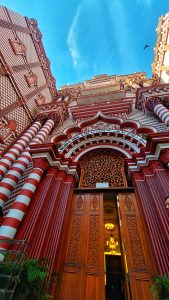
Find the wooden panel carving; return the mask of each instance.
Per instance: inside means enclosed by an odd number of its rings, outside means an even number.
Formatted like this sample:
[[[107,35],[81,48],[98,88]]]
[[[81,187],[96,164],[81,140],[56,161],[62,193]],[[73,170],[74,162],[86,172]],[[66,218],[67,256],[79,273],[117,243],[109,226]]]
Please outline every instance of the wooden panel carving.
[[[91,206],[90,209],[93,211],[101,210],[100,209],[99,203],[100,204],[99,200],[96,195],[95,195],[91,197],[91,204],[90,202]]]
[[[100,238],[99,233],[100,229],[99,222],[99,216],[95,215],[91,215],[89,221],[89,236],[88,249],[88,253],[87,264],[90,266],[98,266],[99,264],[99,248]]]
[[[124,199],[125,209],[126,210],[131,211],[129,210],[134,210],[134,207],[133,202],[131,198],[131,196],[130,198],[127,194]]]
[[[75,204],[74,209],[81,211],[82,210],[83,212],[84,208],[84,198],[80,195],[76,198],[75,199]]]
[[[66,258],[66,264],[77,264],[78,262],[79,255],[80,237],[80,233],[81,217],[79,215],[75,215],[72,220],[71,229],[70,239],[68,251]]]
[[[151,277],[154,271],[153,270],[154,268],[153,263],[149,254],[148,241],[143,230],[143,226],[139,211],[137,206],[136,199],[134,194],[119,194],[119,217],[121,221],[122,225],[120,228],[123,242],[124,246],[124,252],[123,250],[124,259],[127,263],[126,273],[128,272],[130,284],[131,289],[132,299],[137,300],[152,300],[153,298],[152,294],[150,291]]]
[[[102,195],[97,194],[80,194],[78,195],[74,195],[70,229],[66,247],[66,256],[60,291],[59,300],[104,300],[105,295],[104,288],[104,256],[103,219],[103,199]]]
[[[80,182],[80,186],[86,188],[86,187],[95,188],[97,182],[108,182],[110,187],[126,186],[126,180],[124,172],[124,160],[119,156],[110,151],[106,150],[102,150],[104,151],[95,151],[90,154],[85,155],[82,160],[80,164],[82,170],[81,174],[82,174]]]
[[[143,250],[142,244],[140,238],[140,237],[137,226],[136,217],[131,215],[130,216],[126,216],[127,226],[129,239],[130,247],[132,255],[132,261],[134,270],[139,271],[145,271],[146,269],[146,265]]]

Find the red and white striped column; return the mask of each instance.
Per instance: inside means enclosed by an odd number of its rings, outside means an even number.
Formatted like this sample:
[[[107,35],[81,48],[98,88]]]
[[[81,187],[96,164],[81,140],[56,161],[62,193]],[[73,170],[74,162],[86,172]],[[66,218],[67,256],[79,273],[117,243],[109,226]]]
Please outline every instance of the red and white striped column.
[[[32,198],[35,192],[39,182],[41,179],[44,172],[48,167],[49,166],[47,161],[43,159],[37,159],[35,164],[41,166],[39,167],[34,167],[27,179],[20,192],[13,203],[0,228],[0,239],[13,239],[22,220],[24,216]],[[4,249],[2,250],[8,249],[8,244],[3,244],[0,249]],[[0,254],[0,260],[3,260],[4,256]]]
[[[31,156],[29,152],[29,148],[28,148],[24,151],[16,162],[11,168],[0,183],[0,206],[3,207],[11,194],[17,183],[21,177],[28,166],[31,160]],[[45,139],[54,125],[54,121],[51,119],[49,119],[35,137],[29,145],[42,143]]]
[[[0,161],[0,181],[4,175],[14,162],[20,155],[21,153],[26,147],[39,130],[40,129],[42,125],[40,121],[36,121],[25,133],[16,143],[4,156]]]
[[[169,125],[169,110],[162,104],[156,104],[154,107],[154,113],[167,125]]]

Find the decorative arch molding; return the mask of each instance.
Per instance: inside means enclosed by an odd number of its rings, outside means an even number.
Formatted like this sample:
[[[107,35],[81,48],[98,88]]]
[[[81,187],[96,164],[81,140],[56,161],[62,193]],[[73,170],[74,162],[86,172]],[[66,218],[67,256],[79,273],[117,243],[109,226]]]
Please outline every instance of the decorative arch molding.
[[[72,154],[76,154],[81,148],[85,148],[88,146],[100,144],[111,144],[122,147],[126,152],[133,153],[139,153],[141,147],[145,147],[146,145],[146,141],[139,136],[138,136],[130,132],[123,130],[112,130],[106,129],[108,130],[93,130],[89,132],[85,132],[79,135],[77,135],[67,141],[58,149],[59,153],[60,153],[64,154],[66,158],[68,158],[72,156]]]
[[[53,136],[51,140],[51,142],[57,143],[62,141],[64,139],[69,139],[69,135],[72,134],[82,133],[84,128],[91,125],[95,124],[99,121],[105,122],[113,125],[114,124],[119,126],[121,131],[122,130],[126,130],[128,133],[127,129],[130,127],[134,130],[136,134],[139,133],[156,133],[157,131],[156,127],[142,125],[137,121],[130,120],[119,118],[121,117],[113,117],[102,114],[104,113],[98,112],[95,116],[86,120],[81,122],[77,125],[66,128],[62,134]]]
[[[149,134],[146,147],[142,147],[139,153],[133,153],[127,149],[117,144],[103,144],[97,143],[90,145],[86,145],[85,147],[77,148],[77,154],[73,157],[66,157],[64,152],[60,153],[59,154],[58,149],[54,143],[40,144],[30,146],[30,152],[32,156],[33,160],[37,158],[46,158],[50,166],[57,167],[59,170],[64,171],[68,174],[75,176],[77,182],[79,177],[78,162],[81,156],[89,151],[96,149],[110,149],[110,148],[123,156],[126,160],[126,169],[128,173],[129,178],[131,178],[131,174],[135,173],[137,175],[140,169],[149,165],[150,162],[156,160],[160,160],[164,166],[168,171],[169,165],[169,137],[166,132]],[[72,145],[70,148],[73,148],[73,143]]]

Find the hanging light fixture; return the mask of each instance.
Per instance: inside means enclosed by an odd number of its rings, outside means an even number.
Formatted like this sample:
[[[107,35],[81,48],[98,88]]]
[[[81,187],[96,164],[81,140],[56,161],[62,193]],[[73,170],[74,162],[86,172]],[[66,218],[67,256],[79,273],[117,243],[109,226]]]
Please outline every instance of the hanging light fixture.
[[[119,244],[120,243],[116,242],[114,237],[112,233],[111,233],[109,241],[106,241],[106,244],[112,252],[113,249],[115,251],[117,247]]]
[[[113,230],[115,225],[113,223],[109,222],[105,223],[105,228],[108,230]]]

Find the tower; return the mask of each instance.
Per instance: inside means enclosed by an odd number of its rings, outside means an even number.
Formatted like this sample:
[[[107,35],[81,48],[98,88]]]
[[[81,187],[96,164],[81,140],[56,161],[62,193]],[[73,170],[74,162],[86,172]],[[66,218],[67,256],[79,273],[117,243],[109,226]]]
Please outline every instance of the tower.
[[[0,199],[3,215],[1,222],[0,237],[7,240],[25,240],[27,245],[25,250],[29,258],[44,258],[48,273],[44,286],[55,299],[69,300],[74,299],[110,299],[115,296],[124,299],[153,299],[149,288],[153,274],[168,275],[167,219],[168,217],[164,199],[169,195],[169,88],[169,83],[157,83],[157,79],[147,79],[144,72],[118,76],[104,74],[74,85],[67,85],[56,91],[47,59],[45,55],[36,21],[18,15],[1,6],[2,27],[11,37],[4,35],[4,40],[13,55],[6,56],[2,46],[0,55],[1,61],[1,81],[5,90],[3,103],[7,106],[2,109],[1,133],[2,157],[0,164]],[[17,132],[17,111],[20,105],[23,109],[22,121],[26,113],[30,120]],[[19,100],[8,103],[6,81],[12,92]],[[33,62],[29,61],[30,44],[34,52]],[[9,249],[9,244],[4,243],[0,248]],[[23,44],[23,40],[29,40],[29,47]],[[14,57],[12,63],[8,58]]]

